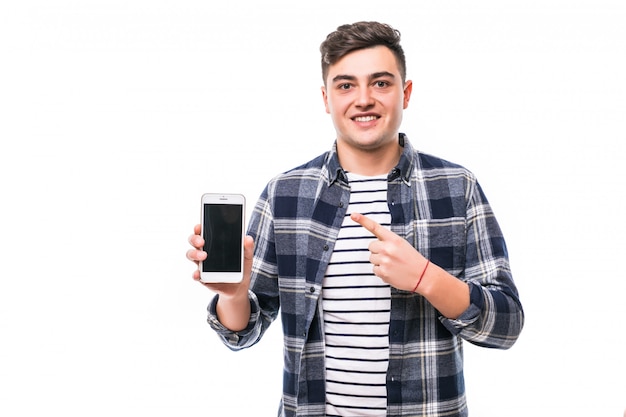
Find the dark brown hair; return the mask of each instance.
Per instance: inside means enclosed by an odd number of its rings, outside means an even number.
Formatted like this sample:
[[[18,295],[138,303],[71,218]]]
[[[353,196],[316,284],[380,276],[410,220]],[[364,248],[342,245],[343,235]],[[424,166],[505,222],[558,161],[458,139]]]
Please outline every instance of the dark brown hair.
[[[354,51],[382,45],[388,47],[395,55],[403,83],[406,79],[406,62],[404,52],[400,44],[400,32],[389,25],[377,22],[358,22],[356,23],[339,26],[336,31],[330,33],[320,46],[323,81],[325,85],[328,72],[328,67],[332,65],[348,54]]]

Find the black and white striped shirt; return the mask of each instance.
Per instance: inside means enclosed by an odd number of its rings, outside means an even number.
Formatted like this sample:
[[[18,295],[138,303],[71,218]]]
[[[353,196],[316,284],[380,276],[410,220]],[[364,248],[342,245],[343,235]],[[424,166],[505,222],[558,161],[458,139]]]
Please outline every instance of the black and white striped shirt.
[[[385,227],[390,227],[390,215],[387,204],[387,176],[366,177],[348,173],[351,188],[350,201],[323,283],[322,304],[325,338],[325,347],[327,416],[386,416],[386,375],[389,357],[389,326],[391,302],[389,285],[373,274],[368,246],[375,236],[349,218],[350,213],[357,212],[366,215]]]

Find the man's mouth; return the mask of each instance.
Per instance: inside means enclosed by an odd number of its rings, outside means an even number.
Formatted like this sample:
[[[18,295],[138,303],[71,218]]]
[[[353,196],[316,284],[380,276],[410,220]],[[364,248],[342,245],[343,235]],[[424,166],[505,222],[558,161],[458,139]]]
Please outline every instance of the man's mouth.
[[[378,119],[378,116],[370,115],[368,116],[358,116],[353,118],[354,121],[359,122],[369,122]]]

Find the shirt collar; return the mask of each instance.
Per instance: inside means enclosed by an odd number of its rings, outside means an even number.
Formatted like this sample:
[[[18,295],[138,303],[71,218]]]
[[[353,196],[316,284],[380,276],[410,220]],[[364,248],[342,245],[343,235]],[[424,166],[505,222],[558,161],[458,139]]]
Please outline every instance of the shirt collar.
[[[415,152],[407,137],[404,133],[399,133],[399,141],[403,149],[399,162],[389,173],[388,180],[391,181],[399,177],[401,177],[405,184],[410,185],[410,181],[411,173],[414,167]],[[326,161],[326,166],[328,174],[328,186],[332,185],[336,180],[347,184],[348,182],[347,176],[339,163],[337,152],[337,145],[335,140],[332,148],[328,154]]]
[[[403,151],[400,157],[398,164],[394,167],[390,173],[389,178],[390,181],[398,177],[401,177],[405,184],[410,185],[411,173],[414,171],[416,154],[411,144],[408,139],[407,135],[403,133],[399,133],[399,141],[403,147]]]
[[[327,159],[326,165],[328,172],[328,186],[332,185],[334,182],[338,180],[344,183],[348,184],[347,176],[342,168],[339,163],[337,151],[337,145],[336,140],[333,144],[332,148],[328,154]]]

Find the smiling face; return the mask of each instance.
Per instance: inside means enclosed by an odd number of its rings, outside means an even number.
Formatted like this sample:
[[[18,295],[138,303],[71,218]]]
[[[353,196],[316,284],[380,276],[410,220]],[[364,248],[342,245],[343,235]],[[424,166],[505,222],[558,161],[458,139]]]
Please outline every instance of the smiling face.
[[[356,50],[346,55],[329,67],[325,85],[322,90],[326,112],[330,114],[337,133],[338,154],[349,152],[353,154],[379,152],[398,152],[398,136],[403,110],[407,108],[412,90],[412,81],[403,82],[394,54],[386,46],[377,46],[370,48]]]

